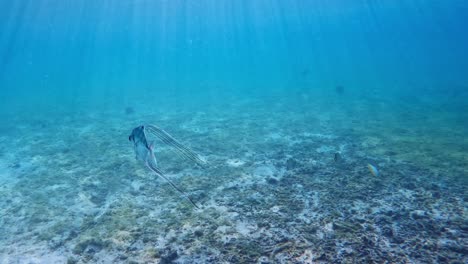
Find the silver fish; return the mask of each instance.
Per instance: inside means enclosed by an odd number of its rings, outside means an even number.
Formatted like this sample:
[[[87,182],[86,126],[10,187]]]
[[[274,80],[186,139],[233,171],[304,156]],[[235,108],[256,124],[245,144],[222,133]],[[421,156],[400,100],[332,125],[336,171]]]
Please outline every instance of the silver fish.
[[[371,164],[367,164],[368,169],[372,175],[377,177],[377,175],[378,177],[380,173],[379,170],[375,166]]]
[[[163,172],[158,168],[156,159],[153,150],[153,144],[148,144],[148,133],[153,135],[160,139],[164,143],[172,147],[173,150],[180,156],[190,160],[201,166],[206,165],[206,161],[197,154],[187,147],[183,145],[176,140],[165,131],[153,125],[142,125],[133,129],[132,133],[129,137],[129,141],[134,142],[134,150],[136,155],[136,159],[142,162],[152,171],[157,175],[165,180],[176,190],[190,202],[194,207],[199,208],[190,198],[190,197],[165,176]]]

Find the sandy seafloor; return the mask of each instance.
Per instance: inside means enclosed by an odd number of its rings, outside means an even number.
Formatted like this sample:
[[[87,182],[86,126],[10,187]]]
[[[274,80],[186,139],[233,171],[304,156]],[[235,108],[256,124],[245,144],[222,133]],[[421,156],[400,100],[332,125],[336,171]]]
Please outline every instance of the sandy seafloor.
[[[71,114],[43,114],[4,116],[0,136],[0,263],[368,263],[468,263],[467,174],[468,170],[466,114],[458,110],[466,106],[461,99],[456,103],[435,103],[428,99],[411,97],[388,100],[384,97],[344,99],[332,94],[320,101],[310,94],[297,94],[288,99],[282,96],[236,100],[204,106],[201,110],[133,105],[135,113],[125,114],[125,105],[106,111],[77,111]],[[184,200],[166,183],[137,162],[127,135],[140,123],[152,123],[158,125],[205,157],[210,165],[201,169],[178,157],[161,144],[156,147],[159,164],[171,179],[191,196],[202,209],[197,210]],[[381,171],[377,178],[369,173],[366,163],[372,163]],[[340,152],[342,160],[334,162],[335,152]]]

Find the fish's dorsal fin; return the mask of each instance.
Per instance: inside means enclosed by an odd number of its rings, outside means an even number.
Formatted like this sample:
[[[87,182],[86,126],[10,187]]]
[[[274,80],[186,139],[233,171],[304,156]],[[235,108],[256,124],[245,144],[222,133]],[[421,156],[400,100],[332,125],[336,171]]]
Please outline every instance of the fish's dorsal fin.
[[[191,149],[183,145],[162,129],[154,125],[145,125],[145,129],[153,135],[172,148],[178,155],[194,162],[198,165],[202,167],[206,166],[207,162]]]
[[[157,175],[165,180],[177,191],[192,204],[195,208],[200,209],[188,195],[178,187],[170,180],[166,177],[162,171],[153,164],[152,163],[153,162],[146,162],[147,167],[151,170]]]

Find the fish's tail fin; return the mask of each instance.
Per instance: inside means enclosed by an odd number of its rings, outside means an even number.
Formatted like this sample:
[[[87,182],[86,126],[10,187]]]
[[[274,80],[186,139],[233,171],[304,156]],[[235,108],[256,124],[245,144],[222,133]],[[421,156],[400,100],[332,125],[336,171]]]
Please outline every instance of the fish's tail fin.
[[[162,171],[153,164],[150,162],[146,162],[147,167],[155,173],[160,177],[167,181],[172,187],[176,190],[193,205],[195,208],[200,209],[188,195],[178,187],[170,180],[166,177]]]
[[[190,160],[194,162],[198,165],[202,167],[206,167],[207,162],[199,155],[189,148],[185,146],[179,142],[166,132],[158,127],[153,125],[146,125],[145,128],[151,133],[160,139],[164,143],[172,147],[178,155]]]

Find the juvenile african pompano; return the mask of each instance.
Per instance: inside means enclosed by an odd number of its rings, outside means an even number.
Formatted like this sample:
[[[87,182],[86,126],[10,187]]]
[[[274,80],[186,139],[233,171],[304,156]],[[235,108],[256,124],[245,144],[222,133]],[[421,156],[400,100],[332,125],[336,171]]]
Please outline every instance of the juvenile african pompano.
[[[178,155],[192,161],[201,166],[205,165],[207,163],[200,156],[187,147],[183,145],[176,140],[165,131],[153,125],[142,125],[133,129],[132,133],[129,137],[129,141],[134,142],[134,150],[136,155],[136,159],[143,162],[149,169],[165,180],[194,206],[197,208],[199,207],[188,197],[188,195],[179,188],[171,181],[163,173],[157,166],[157,162],[154,153],[154,143],[149,144],[148,142],[147,133],[155,136],[164,143],[171,147]]]

